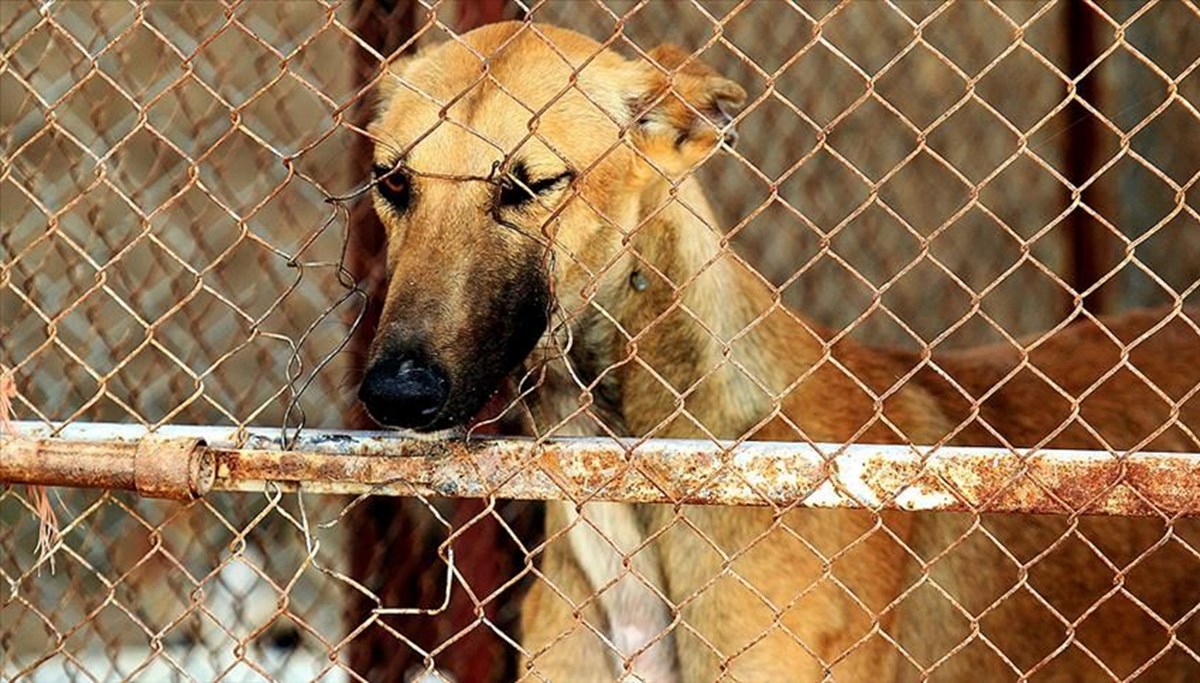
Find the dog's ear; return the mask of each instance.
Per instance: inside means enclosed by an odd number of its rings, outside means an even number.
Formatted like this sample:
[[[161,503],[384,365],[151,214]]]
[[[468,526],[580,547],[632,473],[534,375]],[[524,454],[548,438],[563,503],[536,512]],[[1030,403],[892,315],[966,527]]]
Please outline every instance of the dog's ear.
[[[650,59],[638,63],[634,89],[627,97],[627,105],[633,118],[631,133],[634,143],[658,170],[673,176],[684,175],[720,145],[732,146],[737,137],[733,127],[734,114],[746,101],[746,92],[742,87],[721,75],[678,46],[668,44],[657,47],[648,53]]]

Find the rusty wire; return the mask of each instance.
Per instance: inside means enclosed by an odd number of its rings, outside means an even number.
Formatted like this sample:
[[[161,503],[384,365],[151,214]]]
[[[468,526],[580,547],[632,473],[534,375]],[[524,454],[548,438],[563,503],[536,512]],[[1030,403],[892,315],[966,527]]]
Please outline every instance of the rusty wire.
[[[541,559],[580,530],[598,536],[625,565],[604,590],[632,581],[658,591],[636,557],[669,534],[691,534],[752,600],[769,605],[772,629],[730,651],[719,651],[683,611],[718,583],[713,579],[676,604],[673,631],[705,642],[731,678],[755,680],[736,665],[770,637],[788,637],[832,678],[874,639],[897,651],[921,681],[973,644],[989,649],[1016,678],[1052,675],[1063,660],[1105,679],[1131,680],[1173,657],[1200,659],[1185,629],[1200,609],[1162,615],[1127,586],[1155,562],[1197,563],[1196,492],[1180,474],[1195,456],[1142,454],[1168,423],[1133,444],[1109,445],[1087,420],[1074,420],[1102,449],[1076,459],[1033,456],[1070,427],[1069,420],[1036,443],[1014,444],[990,427],[992,468],[949,458],[966,421],[936,444],[896,445],[852,476],[868,426],[842,444],[816,443],[777,410],[742,434],[717,434],[691,417],[686,404],[715,375],[732,367],[768,395],[781,396],[731,352],[756,324],[786,305],[831,329],[822,363],[840,369],[881,406],[921,372],[940,372],[933,353],[993,341],[1020,349],[1022,367],[1055,384],[1028,361],[1031,351],[1074,320],[1097,321],[1096,301],[1118,309],[1166,303],[1175,313],[1121,348],[1123,361],[1070,401],[1073,409],[1123,367],[1131,349],[1172,320],[1197,328],[1181,311],[1200,291],[1200,213],[1195,206],[1200,119],[1200,9],[1193,0],[1115,8],[1089,1],[894,3],[890,2],[548,0],[496,4],[505,14],[582,30],[606,48],[645,58],[664,37],[748,88],[748,103],[734,118],[742,139],[695,170],[717,212],[721,251],[681,282],[647,262],[644,274],[672,287],[675,307],[723,345],[724,357],[687,387],[675,388],[635,351],[604,371],[635,367],[658,378],[672,404],[645,433],[633,434],[603,404],[599,380],[570,375],[580,405],[559,423],[536,424],[524,400],[552,381],[547,369],[577,348],[572,326],[589,311],[553,307],[551,340],[493,415],[470,425],[469,434],[513,420],[534,427],[531,442],[503,441],[487,453],[455,445],[450,459],[416,458],[355,479],[361,460],[322,460],[357,435],[343,431],[354,405],[350,340],[366,319],[367,288],[350,264],[352,216],[376,183],[347,151],[371,134],[354,112],[387,75],[388,57],[363,37],[357,13],[379,10],[373,2],[30,3],[0,3],[0,241],[1,367],[17,380],[12,416],[27,430],[68,436],[54,464],[69,471],[97,430],[221,430],[216,479],[231,490],[182,504],[146,501],[117,489],[164,495],[166,484],[131,469],[144,451],[132,442],[105,449],[109,490],[51,490],[61,527],[48,556],[34,553],[35,498],[12,485],[0,492],[0,575],[6,584],[0,615],[0,678],[22,680],[162,678],[365,681],[348,653],[379,634],[420,680],[540,679],[538,659],[572,633],[530,653],[514,627],[522,593],[539,581],[560,596]],[[783,615],[821,595],[820,581],[780,601],[739,571],[764,545],[800,543],[822,564],[820,578],[869,617],[871,628],[830,662],[789,628]],[[883,510],[926,506],[969,511],[959,538],[922,564],[923,579],[883,604],[868,603],[834,570],[881,538],[916,556]],[[389,546],[429,543],[430,566],[415,569],[431,602],[392,604],[384,577],[397,551],[381,546],[375,575],[355,575],[347,559],[357,535],[351,513],[374,494],[412,496]],[[722,258],[748,266],[773,290],[775,304],[730,338],[711,328],[682,298]],[[671,506],[665,526],[629,548],[582,512],[564,529],[546,535],[524,519],[539,509],[504,499],[519,496],[575,501],[653,501]],[[1121,600],[1161,628],[1167,643],[1127,670],[1102,660],[1082,636],[1088,617]],[[971,635],[946,652],[924,652],[882,626],[908,596],[939,590],[954,616],[971,622]],[[1074,612],[1053,604],[1035,588],[1040,559],[1081,545],[1112,570],[1113,582]],[[934,578],[939,561],[983,543],[1022,577],[987,605],[967,605]],[[1035,661],[1015,661],[985,621],[1024,599],[1070,634]],[[883,391],[854,376],[828,349],[849,338],[915,350],[919,362]],[[766,530],[740,548],[724,548],[686,513],[692,502],[765,505],[775,516]],[[864,508],[869,518],[860,533],[829,549],[788,525],[789,514],[804,505]],[[1086,512],[1145,514],[1162,538],[1125,555],[1090,538]],[[551,225],[567,201],[585,204],[628,244],[679,196],[679,179],[662,204],[629,230],[594,206],[573,183],[537,233],[507,224],[545,247],[546,273],[560,257]],[[401,49],[459,38],[466,0],[423,0]],[[999,511],[1061,512],[1059,531],[1030,558],[987,515]],[[738,464],[771,419],[785,420],[799,442],[770,477]],[[475,54],[486,68],[456,96],[440,102],[440,125],[459,126],[503,157],[506,147],[445,115],[481,83],[513,95],[533,123],[574,85],[538,109],[521,101],[488,71],[489,55]],[[1106,241],[1093,281],[1081,281],[1068,244],[1079,224]],[[1068,43],[1070,11],[1106,38],[1073,67]],[[504,158],[485,176],[406,171],[427,180],[498,185],[514,181]],[[1065,159],[1082,127],[1103,155],[1079,169]],[[596,439],[577,451],[558,445],[582,419]],[[691,420],[692,444],[659,441],[675,420]],[[379,67],[360,81],[344,65],[363,52]],[[1147,380],[1153,395],[1178,409],[1198,393],[1170,397]],[[574,629],[617,648],[591,619]],[[595,270],[568,253],[597,286],[616,261]],[[372,605],[362,619],[341,614],[354,598]],[[193,499],[195,481],[171,481],[176,498]],[[689,471],[672,471],[682,449],[697,455]],[[644,346],[666,313],[628,340]],[[430,496],[482,497],[475,508]],[[441,446],[404,444],[405,452],[436,453]],[[599,590],[575,607],[582,614],[601,599]],[[272,481],[230,475],[239,465]],[[517,653],[532,658],[529,671],[515,671]],[[816,364],[787,389],[816,376]],[[880,408],[878,423],[900,432]]]

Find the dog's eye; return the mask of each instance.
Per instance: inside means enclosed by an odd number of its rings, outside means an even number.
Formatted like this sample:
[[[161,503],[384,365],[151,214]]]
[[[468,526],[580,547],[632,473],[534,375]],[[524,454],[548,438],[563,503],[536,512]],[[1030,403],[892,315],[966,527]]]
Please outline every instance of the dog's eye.
[[[555,176],[537,180],[526,180],[523,173],[514,173],[512,177],[506,178],[501,185],[499,198],[501,205],[509,207],[517,207],[525,205],[538,196],[559,188],[574,178],[573,172],[568,171]]]
[[[375,181],[375,186],[380,195],[391,204],[398,211],[403,211],[407,208],[411,198],[411,186],[407,175],[400,169],[376,164],[373,168],[373,174]]]

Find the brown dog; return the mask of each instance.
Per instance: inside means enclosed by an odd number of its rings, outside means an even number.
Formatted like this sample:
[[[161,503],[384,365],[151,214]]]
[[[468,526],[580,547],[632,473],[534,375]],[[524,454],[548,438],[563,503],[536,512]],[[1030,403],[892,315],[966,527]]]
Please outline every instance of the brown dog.
[[[729,113],[746,97],[742,89],[668,46],[631,61],[574,32],[511,22],[485,27],[394,66],[375,124],[375,205],[389,232],[390,288],[360,396],[381,423],[429,432],[465,424],[505,379],[524,367],[538,386],[526,399],[535,433],[879,443],[959,444],[1200,451],[1200,340],[1194,311],[1175,308],[1070,326],[1019,351],[1007,346],[936,357],[936,367],[915,355],[870,349],[821,329],[779,305],[777,295],[723,245],[704,195],[688,173],[728,138]],[[613,680],[629,674],[646,681],[747,680],[1018,680],[1118,680],[1144,672],[1151,681],[1200,678],[1200,528],[1191,520],[891,513],[698,507],[551,504],[538,578],[523,607],[523,671],[536,680]]]

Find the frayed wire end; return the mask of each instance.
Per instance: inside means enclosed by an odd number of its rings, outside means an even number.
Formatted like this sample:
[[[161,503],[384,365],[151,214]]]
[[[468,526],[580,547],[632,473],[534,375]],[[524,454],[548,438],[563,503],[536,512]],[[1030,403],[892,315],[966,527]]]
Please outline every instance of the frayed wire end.
[[[53,552],[61,539],[57,517],[47,491],[43,486],[28,486],[27,490],[34,509],[34,516],[38,520],[39,530],[36,551],[38,565],[48,562],[52,574],[55,570]],[[12,423],[12,404],[17,392],[13,371],[0,367],[0,433],[9,436],[16,436],[16,431]]]

